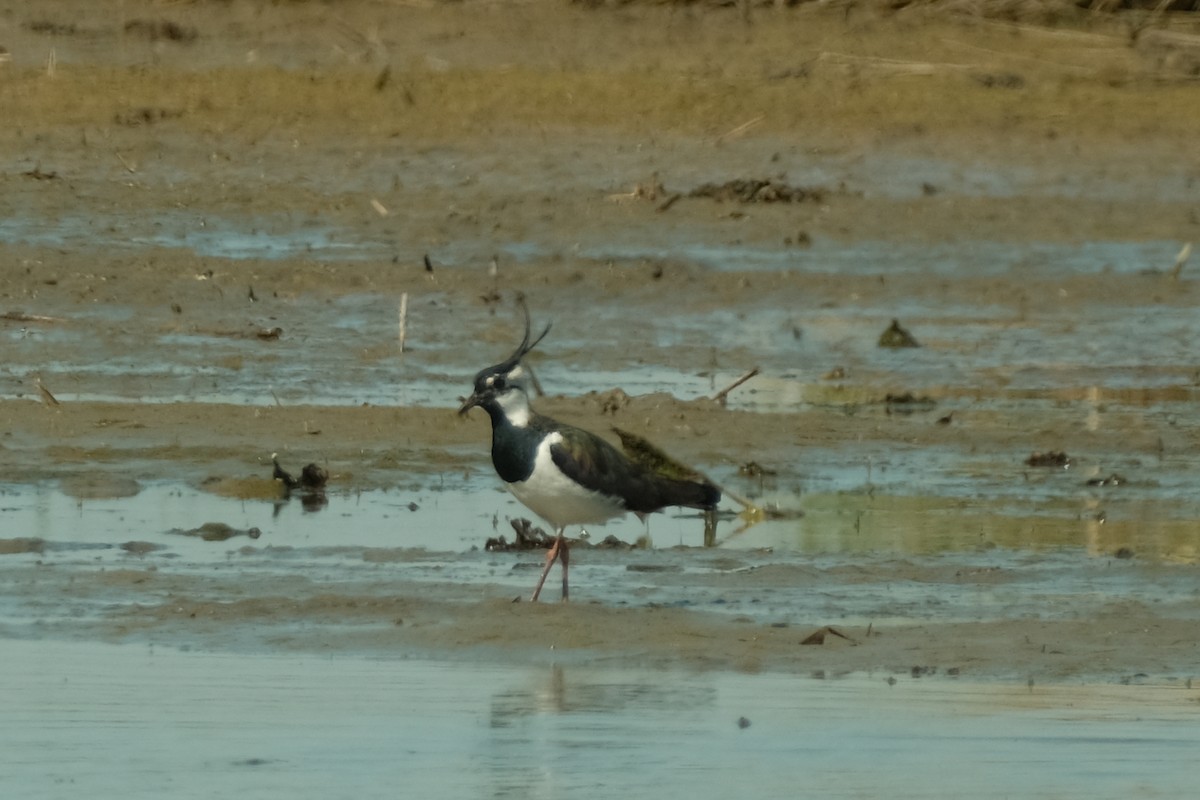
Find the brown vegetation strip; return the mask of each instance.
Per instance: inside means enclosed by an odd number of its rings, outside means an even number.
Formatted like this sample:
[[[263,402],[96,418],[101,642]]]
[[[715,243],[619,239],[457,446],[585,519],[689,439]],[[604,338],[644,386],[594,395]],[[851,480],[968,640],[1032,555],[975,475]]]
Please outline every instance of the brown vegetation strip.
[[[1108,86],[1094,81],[1054,79],[1017,91],[996,91],[964,75],[940,74],[917,79],[897,77],[861,82],[853,75],[784,82],[734,76],[702,81],[664,71],[581,73],[515,69],[504,74],[465,70],[438,72],[415,70],[404,75],[413,103],[399,103],[391,93],[376,91],[373,72],[347,68],[311,74],[271,68],[224,68],[202,73],[110,67],[75,69],[60,65],[51,80],[40,69],[13,73],[0,87],[0,103],[28,126],[133,124],[154,121],[220,132],[235,132],[244,119],[274,118],[281,126],[300,130],[336,119],[364,134],[432,136],[475,135],[481,124],[499,132],[532,125],[589,126],[644,133],[666,130],[703,135],[727,128],[730,121],[763,115],[762,132],[819,133],[847,126],[881,126],[897,132],[936,127],[941,134],[1012,128],[1054,117],[1071,102],[1109,104],[1119,97],[1122,112],[1105,121],[1104,132],[1120,141],[1146,130],[1181,131],[1200,127],[1200,105],[1192,102],[1193,87],[1185,85]]]

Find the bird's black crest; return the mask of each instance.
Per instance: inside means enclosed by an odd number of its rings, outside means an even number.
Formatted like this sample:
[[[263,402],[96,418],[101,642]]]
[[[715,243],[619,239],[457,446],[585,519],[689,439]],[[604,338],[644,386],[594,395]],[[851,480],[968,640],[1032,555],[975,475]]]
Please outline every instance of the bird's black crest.
[[[505,374],[518,365],[523,357],[533,349],[549,332],[552,324],[548,323],[539,336],[531,341],[531,318],[526,304],[522,296],[518,301],[524,315],[524,333],[522,341],[513,353],[504,361],[480,371],[476,376],[476,385],[482,379],[490,375]]]

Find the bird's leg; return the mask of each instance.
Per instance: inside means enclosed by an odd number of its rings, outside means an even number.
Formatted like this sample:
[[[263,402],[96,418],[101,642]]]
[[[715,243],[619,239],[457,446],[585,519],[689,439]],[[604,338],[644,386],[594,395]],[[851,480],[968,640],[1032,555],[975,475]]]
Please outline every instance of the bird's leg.
[[[649,514],[636,513],[636,515],[643,524],[644,528],[643,537],[638,541],[637,545],[650,550],[653,546],[649,526]]]
[[[545,559],[545,564],[535,589],[531,598],[531,602],[538,601],[542,588],[550,570],[555,560],[559,558],[562,553],[564,556],[567,548],[563,534],[563,528],[559,528],[554,542],[548,550]],[[564,589],[565,587],[565,574],[564,576]],[[564,562],[564,572],[565,570],[565,560]]]
[[[569,554],[569,548],[561,530],[559,533],[560,551],[559,557],[561,561],[562,571],[562,595],[561,599],[565,602],[569,599],[568,576]]]

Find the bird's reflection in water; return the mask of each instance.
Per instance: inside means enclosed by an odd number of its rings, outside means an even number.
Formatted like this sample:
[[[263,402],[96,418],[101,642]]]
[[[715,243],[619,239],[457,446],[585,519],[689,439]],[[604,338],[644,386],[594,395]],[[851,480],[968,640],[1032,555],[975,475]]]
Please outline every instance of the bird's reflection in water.
[[[305,513],[312,513],[320,511],[328,505],[328,499],[325,493],[321,492],[303,492],[296,495],[300,501],[302,509]],[[275,501],[273,505],[272,517],[277,518],[290,501],[293,495],[289,493]]]
[[[617,712],[636,707],[640,713],[651,713],[657,710],[671,714],[680,710],[711,707],[715,701],[715,689],[692,679],[669,674],[648,671],[633,679],[625,671],[608,681],[603,672],[582,668],[572,669],[572,680],[566,678],[567,668],[555,664],[529,687],[509,688],[497,693],[492,700],[490,723],[493,728],[518,727],[531,717],[550,714],[601,714]]]
[[[588,667],[555,666],[534,671],[526,684],[504,688],[492,695],[489,722],[491,735],[485,737],[485,749],[476,763],[489,774],[494,798],[562,797],[596,788],[595,758],[620,753],[624,770],[659,772],[662,751],[654,744],[673,729],[693,729],[713,714],[718,692],[703,676],[684,676],[670,672],[610,671]]]

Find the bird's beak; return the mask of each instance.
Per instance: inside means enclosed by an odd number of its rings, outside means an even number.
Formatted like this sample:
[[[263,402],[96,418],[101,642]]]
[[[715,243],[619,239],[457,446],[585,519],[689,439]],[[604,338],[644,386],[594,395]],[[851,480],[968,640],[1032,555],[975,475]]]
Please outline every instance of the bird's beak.
[[[462,404],[458,411],[459,416],[465,416],[473,408],[481,404],[482,400],[478,393],[472,393]]]

